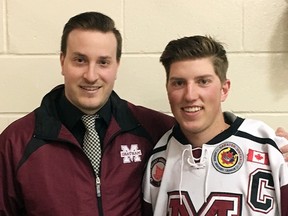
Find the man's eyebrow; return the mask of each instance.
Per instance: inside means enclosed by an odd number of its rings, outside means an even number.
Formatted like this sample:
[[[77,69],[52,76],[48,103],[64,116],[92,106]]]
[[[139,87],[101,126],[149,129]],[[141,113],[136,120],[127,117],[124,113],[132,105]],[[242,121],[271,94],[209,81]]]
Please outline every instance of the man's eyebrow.
[[[73,52],[74,57],[75,56],[79,56],[84,57],[87,56],[79,52]]]
[[[111,59],[113,57],[109,56],[100,56],[99,59],[103,59],[101,60],[106,59]]]
[[[206,74],[202,75],[196,76],[196,78],[209,78],[214,76],[210,74]]]
[[[178,81],[182,81],[186,79],[179,77],[170,77],[168,80],[172,82]]]
[[[200,79],[213,77],[213,75],[209,74],[203,74],[205,75],[200,75],[195,77],[194,79]],[[182,77],[172,76],[174,77],[170,77],[169,80],[184,80],[186,79]]]
[[[184,78],[178,77],[170,77],[170,79],[175,80],[183,79]]]
[[[84,54],[79,52],[73,52],[72,55],[74,56],[86,58],[88,57]],[[104,56],[100,56],[99,55],[98,60],[108,60],[112,59],[112,57],[108,55]]]

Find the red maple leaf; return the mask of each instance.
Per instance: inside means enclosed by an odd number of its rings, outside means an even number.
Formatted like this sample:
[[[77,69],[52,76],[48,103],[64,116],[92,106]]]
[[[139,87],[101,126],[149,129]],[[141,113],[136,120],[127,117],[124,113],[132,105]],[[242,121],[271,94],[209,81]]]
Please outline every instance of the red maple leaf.
[[[263,158],[264,157],[260,154],[256,154],[258,155],[255,155],[255,158],[258,160],[262,160]]]

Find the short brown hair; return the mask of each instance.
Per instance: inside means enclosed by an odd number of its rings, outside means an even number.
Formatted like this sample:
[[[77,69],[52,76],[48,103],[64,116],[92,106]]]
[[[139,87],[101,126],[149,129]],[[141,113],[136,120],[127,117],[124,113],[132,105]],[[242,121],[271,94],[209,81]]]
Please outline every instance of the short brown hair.
[[[114,21],[109,17],[101,13],[97,12],[85,12],[72,17],[71,17],[64,27],[61,40],[61,51],[65,56],[66,54],[67,44],[67,40],[70,32],[75,29],[92,30],[100,31],[105,33],[109,32],[113,32],[116,38],[117,42],[117,49],[116,58],[118,62],[120,61],[122,50],[122,37],[119,31],[116,29]]]
[[[174,62],[191,59],[197,59],[202,58],[211,57],[215,72],[223,83],[226,79],[226,75],[228,68],[228,60],[226,56],[226,52],[222,44],[209,36],[203,36],[195,35],[197,36],[185,37],[175,40],[170,41],[165,48],[160,58],[160,61],[163,65],[166,71],[166,81],[168,81],[170,69],[171,64]]]

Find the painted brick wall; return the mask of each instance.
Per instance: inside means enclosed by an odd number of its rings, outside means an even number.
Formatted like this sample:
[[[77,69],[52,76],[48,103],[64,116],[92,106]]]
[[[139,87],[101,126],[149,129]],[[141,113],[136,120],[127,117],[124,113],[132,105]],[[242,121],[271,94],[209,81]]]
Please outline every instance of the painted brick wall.
[[[92,0],[78,1],[72,0],[68,1],[54,0],[45,1],[25,0],[0,0],[0,132],[11,122],[36,108],[45,94],[56,85],[63,82],[59,62],[60,37],[63,26],[70,17],[81,12],[94,10],[102,12],[110,16],[114,19],[124,38],[124,47],[122,60],[115,89],[121,97],[134,103],[142,105],[168,113],[170,112],[165,91],[165,73],[159,62],[159,57],[165,46],[172,39],[197,34],[211,35],[226,43],[230,64],[228,75],[232,82],[232,88],[228,100],[223,104],[224,110],[230,110],[242,116],[260,119],[274,127],[284,126],[288,131],[288,2],[284,0],[203,0],[199,1],[193,0],[114,0],[98,1]]]

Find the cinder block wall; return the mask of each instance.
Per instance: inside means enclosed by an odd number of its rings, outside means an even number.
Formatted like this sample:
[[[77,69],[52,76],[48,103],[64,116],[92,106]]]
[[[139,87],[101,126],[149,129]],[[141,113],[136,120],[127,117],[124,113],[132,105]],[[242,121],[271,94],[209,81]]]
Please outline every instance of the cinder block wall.
[[[64,25],[70,17],[81,12],[94,10],[102,12],[110,16],[114,19],[124,38],[124,46],[123,55],[115,89],[120,96],[135,103],[168,113],[170,110],[165,91],[165,73],[159,62],[159,57],[165,46],[172,39],[197,34],[211,35],[226,43],[230,65],[228,76],[232,82],[232,87],[229,98],[223,105],[225,110],[230,110],[242,116],[260,119],[268,123],[274,128],[282,126],[288,129],[288,3],[284,0],[203,0],[199,1],[193,0],[116,0],[98,1],[92,0],[78,1],[72,0],[68,1],[54,0],[45,1],[25,0],[0,0],[0,132],[11,122],[36,108],[45,94],[56,85],[63,82],[59,62],[59,52],[61,32]]]

